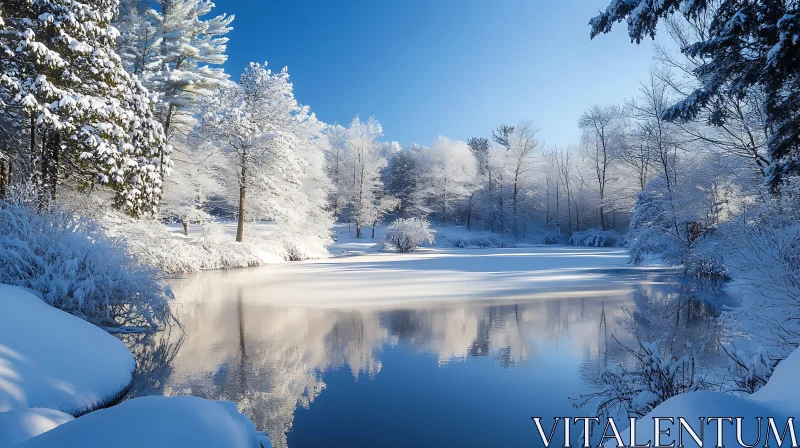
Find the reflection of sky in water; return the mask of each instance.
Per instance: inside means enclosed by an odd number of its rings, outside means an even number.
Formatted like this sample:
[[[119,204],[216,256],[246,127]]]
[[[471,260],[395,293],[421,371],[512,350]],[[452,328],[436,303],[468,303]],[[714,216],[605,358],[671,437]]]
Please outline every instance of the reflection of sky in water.
[[[203,274],[173,283],[179,302],[178,313],[185,328],[183,335],[125,336],[146,339],[133,347],[141,372],[130,395],[161,394],[190,394],[236,401],[261,429],[269,430],[276,446],[422,446],[540,446],[532,417],[585,416],[591,411],[574,409],[568,399],[588,390],[607,364],[627,360],[627,354],[610,336],[634,345],[634,327],[645,340],[663,336],[678,348],[687,340],[702,344],[706,364],[726,363],[720,354],[716,316],[723,297],[713,285],[679,282],[669,274],[655,271],[607,270],[599,273],[604,278],[618,279],[609,291],[599,287],[585,290],[581,297],[530,300],[448,301],[436,304],[417,302],[404,308],[319,309],[265,304],[258,299],[265,293],[253,287],[224,281],[224,276]]]

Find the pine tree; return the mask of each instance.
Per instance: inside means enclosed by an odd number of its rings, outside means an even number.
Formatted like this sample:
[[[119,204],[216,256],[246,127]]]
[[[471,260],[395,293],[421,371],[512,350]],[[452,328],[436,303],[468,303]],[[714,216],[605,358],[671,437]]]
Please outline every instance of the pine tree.
[[[115,40],[118,34],[110,22],[117,14],[118,2],[110,0],[87,3],[71,0],[10,0],[3,3],[0,22],[0,80],[3,110],[16,127],[29,136],[28,158],[39,160],[37,174],[40,190],[46,192],[45,202],[54,200],[61,173],[67,172],[87,187],[97,184],[108,186],[116,192],[115,205],[134,215],[156,209],[161,190],[159,163],[169,164],[169,154],[162,128],[153,115],[154,99],[138,81],[126,72],[115,50]],[[160,163],[155,156],[165,154]]]
[[[186,134],[195,124],[194,117],[200,105],[219,90],[228,79],[227,75],[220,66],[226,61],[227,34],[234,17],[223,14],[207,18],[215,5],[210,0],[161,0],[158,4],[158,9],[147,8],[153,2],[144,0],[124,0],[122,11],[117,25],[121,31],[119,47],[127,69],[140,77],[147,88],[159,94],[158,116],[164,129],[168,143],[173,144],[178,152],[185,150],[175,138],[179,134]]]

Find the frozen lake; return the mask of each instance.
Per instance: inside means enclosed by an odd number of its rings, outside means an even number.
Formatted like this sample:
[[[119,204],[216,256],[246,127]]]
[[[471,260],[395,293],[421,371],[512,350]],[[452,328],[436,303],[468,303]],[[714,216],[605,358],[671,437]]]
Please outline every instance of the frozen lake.
[[[719,347],[719,310],[732,302],[713,284],[681,281],[675,273],[665,269],[630,267],[624,250],[550,246],[480,250],[428,250],[410,255],[381,253],[222,272],[206,272],[171,282],[177,300],[176,312],[186,329],[153,335],[126,336],[140,367],[130,396],[154,394],[189,395],[236,401],[261,429],[269,430],[275,446],[304,447],[331,446],[433,447],[542,446],[531,417],[588,416],[591,409],[574,409],[569,399],[592,390],[605,366],[630,356],[611,336],[633,346],[636,334],[649,341],[662,336],[678,347],[689,341],[702,345],[705,366],[728,365]]]

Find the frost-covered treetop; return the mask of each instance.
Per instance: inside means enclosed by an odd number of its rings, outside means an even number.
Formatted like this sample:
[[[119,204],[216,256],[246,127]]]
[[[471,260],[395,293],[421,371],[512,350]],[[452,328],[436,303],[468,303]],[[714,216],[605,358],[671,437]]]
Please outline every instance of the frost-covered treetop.
[[[612,0],[605,12],[590,20],[591,36],[609,32],[615,23],[627,20],[629,36],[638,43],[647,36],[655,37],[658,21],[679,12],[690,21],[707,14],[713,19],[698,42],[686,45],[681,51],[691,57],[705,60],[694,70],[702,85],[665,112],[664,117],[670,120],[695,118],[703,107],[711,104],[722,95],[743,98],[753,86],[763,89],[766,96],[765,110],[768,123],[773,129],[768,142],[772,163],[769,174],[772,185],[777,186],[786,175],[800,173],[800,116],[796,112],[800,103],[800,7],[797,1],[747,0]],[[720,124],[727,118],[722,113],[714,119]]]
[[[82,2],[71,0],[10,0],[3,2],[0,27],[0,90],[4,102],[0,104],[10,115],[30,118],[30,126],[57,132],[64,146],[64,159],[76,166],[87,182],[106,184],[117,192],[116,204],[134,214],[153,210],[159,200],[161,184],[156,158],[165,143],[162,127],[153,117],[154,99],[138,80],[127,73],[113,48],[118,32],[110,23],[117,13],[118,2],[113,0]]]
[[[208,0],[160,0],[158,9],[150,8],[151,2],[144,0],[122,0],[120,17],[116,24],[120,28],[119,52],[127,69],[139,76],[146,87],[160,95],[158,115],[170,140],[179,129],[186,130],[195,124],[193,113],[201,102],[212,95],[229,79],[221,66],[227,59],[226,50],[228,39],[225,35],[232,29],[230,25],[235,17],[222,14],[206,18],[213,10],[215,4]]]

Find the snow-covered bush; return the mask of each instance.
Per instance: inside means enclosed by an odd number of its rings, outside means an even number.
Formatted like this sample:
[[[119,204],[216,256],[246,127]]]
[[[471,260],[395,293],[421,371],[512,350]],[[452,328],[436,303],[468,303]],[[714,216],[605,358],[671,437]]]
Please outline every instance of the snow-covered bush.
[[[604,231],[599,228],[595,228],[584,231],[577,231],[573,233],[569,240],[569,244],[580,246],[609,247],[619,247],[624,246],[626,242],[624,237],[617,232],[612,230],[608,230]]]
[[[728,268],[724,263],[722,254],[714,249],[713,241],[709,241],[704,244],[702,244],[685,255],[682,267],[684,275],[688,277],[730,279],[730,273]]]
[[[470,237],[458,237],[452,239],[448,238],[447,244],[458,248],[502,248],[515,247],[516,245],[512,238],[501,235],[488,235],[483,234]]]
[[[581,395],[580,398],[572,400],[576,407],[595,406],[594,415],[605,417],[642,417],[668,399],[677,395],[693,391],[708,390],[711,386],[695,372],[695,356],[689,352],[677,357],[667,351],[659,341],[651,342],[639,341],[638,349],[624,347],[632,356],[634,362],[632,366],[619,365],[603,372],[600,379],[601,387],[599,391]]]
[[[769,358],[764,352],[763,347],[759,347],[757,351],[753,355],[748,357],[742,350],[729,350],[722,346],[723,349],[730,358],[730,365],[729,372],[736,387],[731,391],[751,394],[766,384],[778,363],[778,361]]]
[[[436,234],[437,244],[445,246],[460,248],[495,248],[516,247],[516,241],[512,236],[493,233],[486,231],[467,230],[463,227],[457,226],[444,226],[437,229]]]
[[[384,242],[396,248],[398,252],[412,252],[421,244],[425,243],[429,244],[433,244],[435,231],[431,229],[428,220],[416,218],[399,219],[387,227],[384,237]]]
[[[251,223],[251,228],[243,243],[235,241],[236,221],[211,221],[201,224],[192,224],[190,235],[186,237],[182,228],[170,227],[157,220],[149,219],[134,219],[118,213],[108,213],[101,222],[110,236],[126,240],[128,252],[141,263],[160,268],[169,274],[184,274],[208,270],[241,268],[323,257],[327,255],[326,240],[315,235],[282,231],[280,225],[267,222]]]
[[[741,307],[729,313],[735,323],[735,330],[744,332],[764,346],[771,358],[780,359],[786,356],[800,344],[800,200],[800,186],[794,181],[785,184],[782,196],[762,195],[735,218],[721,226],[716,236],[720,252],[724,255],[725,263],[738,284],[748,293]]]
[[[566,244],[568,240],[569,236],[560,226],[554,225],[549,225],[535,233],[533,238],[531,238],[532,242],[538,244]]]
[[[633,264],[640,264],[654,254],[667,263],[682,266],[687,275],[695,276],[728,278],[729,274],[721,253],[717,248],[716,234],[721,226],[735,218],[744,199],[739,187],[723,179],[715,178],[712,169],[705,179],[698,172],[677,186],[667,184],[662,177],[651,180],[637,199],[629,230],[629,248]]]
[[[34,291],[49,304],[101,326],[112,327],[157,327],[171,319],[169,304],[173,295],[161,284],[161,271],[142,264],[128,254],[126,247],[120,240],[110,237],[93,221],[59,210],[38,212],[14,202],[0,202],[0,283],[24,287]]]

